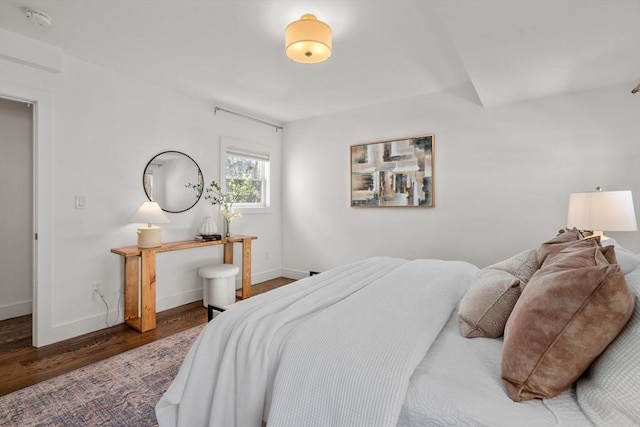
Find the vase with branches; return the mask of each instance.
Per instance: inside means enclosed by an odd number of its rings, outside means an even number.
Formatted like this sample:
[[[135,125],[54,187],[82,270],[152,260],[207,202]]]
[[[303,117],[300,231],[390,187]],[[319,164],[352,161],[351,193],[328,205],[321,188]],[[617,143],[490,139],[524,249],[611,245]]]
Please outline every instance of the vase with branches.
[[[215,181],[211,181],[208,187],[204,188],[205,198],[213,205],[220,205],[220,214],[223,219],[224,230],[224,237],[231,237],[230,227],[233,220],[241,217],[241,213],[233,208],[234,204],[241,202],[245,202],[259,194],[254,186],[247,173],[240,179],[228,179],[226,192],[220,184]],[[189,183],[185,186],[192,188],[198,193],[202,192],[202,184],[193,184]]]

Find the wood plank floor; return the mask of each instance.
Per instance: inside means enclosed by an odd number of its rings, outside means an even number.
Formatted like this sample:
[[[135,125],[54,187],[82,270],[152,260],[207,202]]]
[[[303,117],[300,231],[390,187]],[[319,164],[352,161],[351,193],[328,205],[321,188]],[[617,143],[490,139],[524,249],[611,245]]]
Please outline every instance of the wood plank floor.
[[[157,313],[157,329],[143,333],[138,333],[124,324],[118,325],[39,348],[32,347],[31,324],[31,315],[0,321],[0,396],[4,395],[28,386],[90,364],[207,322],[207,311],[199,301]],[[293,279],[279,278],[252,286],[252,294],[256,295],[293,282]]]

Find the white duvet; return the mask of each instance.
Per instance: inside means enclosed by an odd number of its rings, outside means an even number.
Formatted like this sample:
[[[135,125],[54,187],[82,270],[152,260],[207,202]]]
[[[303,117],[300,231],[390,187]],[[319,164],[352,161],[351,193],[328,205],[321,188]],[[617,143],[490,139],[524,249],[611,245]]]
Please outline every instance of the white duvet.
[[[568,390],[559,396],[549,400],[536,399],[517,403],[512,401],[505,392],[501,380],[501,362],[502,339],[480,338],[467,339],[459,333],[456,311],[451,318],[422,361],[416,368],[407,391],[405,401],[398,422],[398,427],[454,426],[485,427],[560,427],[587,427],[592,425],[580,409],[573,389]]]
[[[480,338],[468,339],[461,336],[456,326],[457,306],[478,268],[465,262],[432,260],[407,260],[379,257],[345,266],[305,279],[238,303],[209,323],[189,352],[175,380],[155,408],[160,426],[218,426],[259,427],[266,421],[269,427],[290,426],[402,426],[587,426],[592,425],[579,408],[573,389],[554,399],[514,403],[505,393],[500,380],[501,340]]]
[[[422,260],[411,261],[379,257],[335,269],[239,303],[209,323],[188,354],[175,380],[156,406],[156,415],[161,426],[260,426],[264,420],[270,426],[393,426],[397,423],[411,376],[450,317],[478,268],[470,264],[456,261]]]

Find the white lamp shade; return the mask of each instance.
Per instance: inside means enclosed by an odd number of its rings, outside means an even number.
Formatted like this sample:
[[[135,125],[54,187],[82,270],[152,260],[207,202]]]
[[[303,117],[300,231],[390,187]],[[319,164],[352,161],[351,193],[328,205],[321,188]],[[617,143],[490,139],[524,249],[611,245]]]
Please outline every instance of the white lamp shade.
[[[169,220],[158,204],[158,203],[149,201],[147,202],[143,202],[134,214],[130,217],[129,222],[132,223],[141,223],[154,224],[169,223]]]
[[[580,230],[619,231],[637,231],[637,226],[635,212],[631,191],[594,191],[596,192],[576,193],[570,194],[569,206],[567,224],[570,229],[574,227]]]
[[[294,61],[302,63],[316,63],[324,61],[331,56],[332,42],[332,30],[327,24],[318,20],[313,14],[305,14],[297,21],[292,22],[286,29],[285,34],[285,47],[287,56]]]

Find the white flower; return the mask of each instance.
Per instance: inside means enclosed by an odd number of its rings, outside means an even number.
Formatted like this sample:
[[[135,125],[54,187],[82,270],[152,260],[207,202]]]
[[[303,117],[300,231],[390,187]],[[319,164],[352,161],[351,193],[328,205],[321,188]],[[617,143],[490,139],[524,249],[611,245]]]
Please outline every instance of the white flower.
[[[239,211],[227,209],[221,209],[220,214],[221,216],[229,221],[233,220],[233,219],[241,217],[241,213]]]

